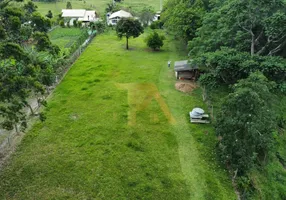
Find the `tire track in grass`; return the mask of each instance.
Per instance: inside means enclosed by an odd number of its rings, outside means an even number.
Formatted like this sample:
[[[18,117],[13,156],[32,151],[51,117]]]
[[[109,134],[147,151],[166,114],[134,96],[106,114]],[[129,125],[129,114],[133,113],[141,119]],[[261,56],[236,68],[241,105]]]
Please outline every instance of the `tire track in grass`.
[[[195,94],[184,94],[175,90],[175,81],[173,69],[166,66],[162,65],[157,85],[169,108],[177,123],[170,128],[176,137],[178,145],[178,151],[181,168],[181,170],[185,177],[185,180],[189,189],[190,199],[236,199],[234,192],[231,186],[231,182],[226,173],[221,172],[224,171],[217,166],[208,167],[211,165],[215,165],[216,161],[209,163],[209,160],[205,161],[205,157],[202,152],[200,152],[199,144],[194,135],[196,132],[204,135],[204,132],[212,131],[212,125],[190,125],[188,113],[194,107],[198,106],[204,108],[207,110],[199,95]],[[174,52],[175,47],[173,43],[169,41],[169,46],[170,52],[169,59],[174,63],[175,60],[182,60],[187,58],[187,56],[180,56],[175,50]],[[217,167],[220,172],[216,172]],[[214,140],[214,136],[206,136],[209,137],[213,137]]]

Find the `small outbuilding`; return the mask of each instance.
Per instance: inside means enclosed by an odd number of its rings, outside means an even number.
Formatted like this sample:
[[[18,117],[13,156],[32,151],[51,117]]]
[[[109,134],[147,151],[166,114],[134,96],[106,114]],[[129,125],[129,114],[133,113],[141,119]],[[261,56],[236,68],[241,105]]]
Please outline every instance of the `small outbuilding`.
[[[196,80],[198,78],[199,74],[199,73],[197,65],[190,64],[192,63],[188,60],[184,60],[180,61],[175,61],[174,65],[175,75],[177,79],[185,79]]]

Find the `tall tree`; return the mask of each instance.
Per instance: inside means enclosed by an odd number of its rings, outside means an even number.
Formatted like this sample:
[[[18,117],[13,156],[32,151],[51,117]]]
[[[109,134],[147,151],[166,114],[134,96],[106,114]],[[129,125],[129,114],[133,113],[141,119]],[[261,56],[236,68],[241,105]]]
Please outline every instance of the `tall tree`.
[[[9,1],[0,1],[0,18],[2,19],[0,22],[0,82],[0,116],[2,117],[0,125],[3,128],[11,130],[11,129],[15,128],[17,132],[19,123],[23,129],[26,127],[26,114],[23,108],[27,107],[31,108],[27,100],[30,95],[35,93],[43,95],[44,91],[44,85],[50,85],[52,80],[52,76],[54,72],[54,68],[51,64],[40,63],[39,57],[35,59],[39,61],[32,60],[28,50],[27,52],[24,48],[23,41],[33,38],[37,42],[36,47],[39,51],[44,51],[55,56],[58,54],[59,48],[54,45],[52,45],[48,37],[45,33],[50,27],[50,20],[41,16],[40,14],[36,12],[36,7],[32,2],[22,5]]]
[[[272,95],[270,91],[274,84],[268,82],[266,78],[260,73],[253,73],[246,79],[239,81],[239,83],[234,86],[234,92],[228,95],[223,103],[217,119],[216,128],[216,133],[221,139],[218,146],[219,152],[223,162],[229,165],[241,175],[248,171],[258,160],[264,160],[273,140],[272,136],[272,132],[274,129],[274,121],[271,106],[271,99]]]
[[[116,31],[119,38],[125,37],[126,39],[126,49],[129,49],[128,39],[131,37],[135,38],[137,37],[144,32],[144,29],[139,21],[132,18],[121,18],[118,22],[116,26]]]
[[[209,8],[209,2],[206,0],[189,1],[181,0],[168,0],[164,7],[162,14],[161,19],[164,23],[164,27],[167,29],[170,34],[172,34],[178,38],[182,38],[186,42],[194,38],[196,34],[197,30],[201,25],[202,19],[205,13]]]
[[[222,46],[226,46],[235,48],[241,51],[247,51],[252,55],[256,54],[261,55],[281,55],[283,49],[286,45],[286,17],[285,2],[281,0],[270,1],[264,0],[243,0],[241,1],[232,0],[228,1],[224,1],[222,5],[221,4],[204,17],[203,24],[198,33],[196,38],[189,43],[191,54],[197,54],[201,52],[214,51],[218,49]]]
[[[72,5],[70,1],[68,1],[66,5],[66,9],[72,9]]]

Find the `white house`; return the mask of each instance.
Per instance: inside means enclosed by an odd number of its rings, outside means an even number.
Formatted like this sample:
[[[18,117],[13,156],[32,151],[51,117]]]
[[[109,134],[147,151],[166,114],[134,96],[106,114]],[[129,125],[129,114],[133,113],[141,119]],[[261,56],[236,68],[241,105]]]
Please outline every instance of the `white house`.
[[[84,9],[62,9],[62,17],[65,18],[70,19],[70,21],[71,25],[73,21],[76,20],[84,22],[94,22],[98,20],[98,18],[96,14],[96,11],[92,10],[88,10],[88,11]]]
[[[122,18],[128,18],[133,17],[132,14],[123,10],[122,10],[115,12],[110,15],[111,14],[107,14],[107,24],[110,25],[116,25],[118,21]]]

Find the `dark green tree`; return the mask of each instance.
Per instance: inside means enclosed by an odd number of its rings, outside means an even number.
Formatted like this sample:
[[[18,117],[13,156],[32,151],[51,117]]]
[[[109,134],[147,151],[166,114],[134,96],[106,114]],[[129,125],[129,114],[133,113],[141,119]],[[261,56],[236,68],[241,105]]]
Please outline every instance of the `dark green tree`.
[[[9,130],[15,128],[18,133],[18,125],[20,124],[22,129],[26,128],[26,114],[23,108],[29,106],[27,99],[34,87],[38,82],[36,79],[36,74],[33,67],[29,65],[17,61],[13,59],[6,59],[1,61],[0,66],[0,103],[1,101],[0,110],[0,115],[5,119],[1,124],[2,128]]]
[[[53,17],[53,13],[51,11],[50,9],[46,15],[47,18],[52,19]]]
[[[234,92],[230,94],[225,98],[218,116],[216,126],[216,133],[221,139],[218,146],[219,154],[223,162],[230,166],[234,171],[238,171],[238,175],[242,175],[252,168],[254,164],[262,160],[264,161],[267,156],[269,148],[270,148],[273,141],[273,131],[275,126],[271,104],[272,95],[270,91],[274,85],[268,81],[262,73],[252,73],[249,77],[238,82],[234,87]]]
[[[18,126],[25,128],[26,126],[26,112],[24,108],[29,107],[33,113],[32,109],[27,100],[31,94],[35,94],[44,95],[44,86],[52,85],[53,75],[55,71],[54,63],[36,56],[32,60],[31,51],[24,48],[23,42],[33,38],[36,43],[36,49],[47,54],[54,59],[59,52],[59,48],[51,43],[48,37],[45,33],[50,27],[50,20],[41,16],[39,13],[35,12],[36,6],[31,2],[24,4],[20,4],[10,1],[0,1],[0,11],[0,60],[0,105],[1,127],[10,130],[15,128],[18,133]],[[34,50],[33,55],[37,55],[38,51]]]
[[[153,50],[157,50],[161,48],[163,45],[164,44],[163,41],[165,38],[164,36],[160,35],[156,32],[155,31],[153,32],[149,35],[148,36],[146,39],[147,46],[153,49]]]
[[[28,1],[24,6],[24,8],[28,14],[31,14],[36,11],[38,7],[31,1]]]
[[[76,27],[78,26],[78,21],[77,20],[73,20],[73,26]]]
[[[192,39],[196,36],[197,29],[201,26],[202,20],[205,14],[209,8],[209,3],[205,0],[188,1],[182,0],[168,0],[165,5],[163,11],[161,15],[161,19],[164,24],[164,26],[168,31],[171,34],[178,38],[182,39],[186,42]]]
[[[45,32],[47,32],[51,27],[51,23],[50,19],[42,16],[41,15],[40,13],[34,12],[32,15],[31,20],[31,24],[34,29],[34,31]]]
[[[144,29],[139,21],[132,18],[121,18],[118,22],[116,26],[116,28],[117,36],[120,38],[125,37],[126,39],[126,49],[129,49],[128,39],[131,37],[135,38],[137,37],[144,32]]]
[[[95,29],[96,29],[98,33],[100,33],[104,32],[105,28],[105,24],[103,22],[99,21],[95,22],[94,26],[95,24]]]
[[[197,55],[203,52],[214,51],[223,46],[234,48],[240,51],[244,51],[248,52],[252,55],[282,55],[284,49],[286,44],[286,19],[285,2],[281,0],[273,1],[258,0],[254,1],[254,0],[249,1],[243,0],[242,1],[230,0],[219,4],[215,9],[205,15],[202,25],[197,34],[196,38],[189,43],[190,50],[191,55]]]
[[[236,83],[238,80],[243,79],[248,77],[251,72],[257,71],[261,71],[269,80],[274,81],[278,84],[282,84],[285,80],[286,74],[286,64],[285,59],[280,57],[268,56],[260,56],[256,55],[252,56],[246,52],[240,52],[234,49],[226,48],[222,48],[220,51],[206,53],[201,55],[194,61],[201,66],[204,66],[207,71],[205,75],[201,76],[200,80],[202,81],[203,85],[220,85],[225,84],[227,85]],[[212,80],[208,79],[212,77]]]
[[[70,1],[68,1],[66,5],[66,9],[72,9],[72,5]]]

